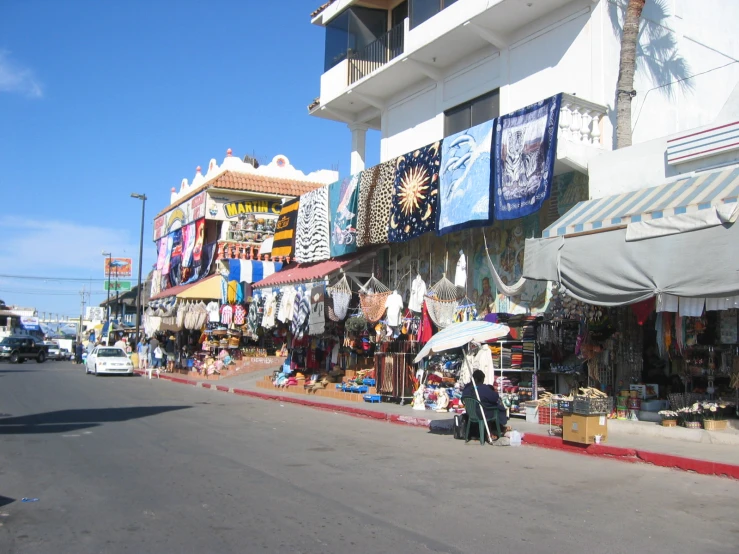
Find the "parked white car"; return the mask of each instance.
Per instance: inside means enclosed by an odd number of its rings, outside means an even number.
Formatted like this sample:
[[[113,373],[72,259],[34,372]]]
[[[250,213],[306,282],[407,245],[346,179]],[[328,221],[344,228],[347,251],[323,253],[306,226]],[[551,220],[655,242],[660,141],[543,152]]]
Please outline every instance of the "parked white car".
[[[95,375],[108,374],[133,375],[134,371],[133,364],[123,349],[117,347],[100,345],[94,348],[88,355],[85,362],[86,373]]]

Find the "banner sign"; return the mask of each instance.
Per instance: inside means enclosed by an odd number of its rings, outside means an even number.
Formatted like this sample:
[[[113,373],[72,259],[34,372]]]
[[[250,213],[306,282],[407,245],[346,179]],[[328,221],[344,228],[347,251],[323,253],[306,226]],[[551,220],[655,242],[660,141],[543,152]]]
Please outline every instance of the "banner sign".
[[[104,275],[106,278],[132,277],[132,258],[104,258]]]
[[[206,192],[203,191],[154,220],[154,240],[157,241],[162,237],[191,223],[205,217],[205,210]]]

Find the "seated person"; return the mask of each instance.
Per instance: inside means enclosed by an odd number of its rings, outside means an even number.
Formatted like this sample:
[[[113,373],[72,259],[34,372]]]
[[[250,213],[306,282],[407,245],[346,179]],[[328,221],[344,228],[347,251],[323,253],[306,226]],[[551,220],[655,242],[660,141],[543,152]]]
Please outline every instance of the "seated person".
[[[498,394],[491,385],[484,385],[485,373],[478,369],[473,372],[472,376],[479,395],[479,401],[487,419],[492,419],[496,409],[498,412],[497,417],[501,428],[504,432],[511,429],[506,426],[507,420],[505,407],[500,403],[500,399]],[[471,397],[477,399],[474,388],[473,383],[469,382],[464,388],[462,392],[462,397]],[[482,414],[478,413],[478,417],[482,417]]]

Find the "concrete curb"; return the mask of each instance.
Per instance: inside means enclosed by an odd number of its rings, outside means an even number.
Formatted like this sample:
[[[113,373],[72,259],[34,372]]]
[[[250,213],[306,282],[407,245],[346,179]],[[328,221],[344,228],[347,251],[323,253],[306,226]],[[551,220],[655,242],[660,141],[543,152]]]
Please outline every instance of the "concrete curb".
[[[582,445],[565,442],[561,437],[524,433],[523,442],[528,445],[578,454],[611,459],[632,463],[646,463],[661,467],[690,471],[703,475],[724,476],[739,480],[739,465],[726,464],[707,460],[700,460],[667,454],[607,445]],[[161,378],[176,383],[191,385],[253,398],[282,402],[368,419],[421,428],[431,431],[433,420],[408,415],[390,414],[354,407],[329,404],[303,398],[287,396],[275,393],[265,393],[241,389],[162,374]],[[136,370],[136,374],[143,375],[144,371]]]

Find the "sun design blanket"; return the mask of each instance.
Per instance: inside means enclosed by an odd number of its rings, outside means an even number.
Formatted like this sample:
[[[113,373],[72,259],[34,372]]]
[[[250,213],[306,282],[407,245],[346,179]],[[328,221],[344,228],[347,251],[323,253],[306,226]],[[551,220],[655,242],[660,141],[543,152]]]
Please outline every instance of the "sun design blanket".
[[[331,219],[331,241],[330,248],[332,258],[355,252],[357,247],[356,243],[357,225],[358,192],[361,173],[355,175],[329,185],[329,199]]]
[[[434,229],[436,224],[436,213],[438,194],[438,183],[441,152],[441,142],[437,142],[398,157],[388,237],[390,242],[404,242]]]
[[[493,218],[493,195],[491,185],[491,154],[494,119],[445,138],[442,145],[437,224],[437,234],[441,236],[450,232],[466,228],[491,225]]]
[[[390,216],[393,188],[395,177],[395,159],[390,161],[374,166],[362,172],[360,178],[357,223],[357,247],[373,244],[388,244],[388,221]]]
[[[328,185],[309,192],[301,196],[297,219],[295,246],[295,258],[300,263],[306,263],[322,261],[330,258],[328,203]]]
[[[556,154],[558,124],[561,101],[560,94],[496,119],[495,127],[493,176],[495,200],[495,219],[500,220],[516,219],[537,212],[550,193]]]

